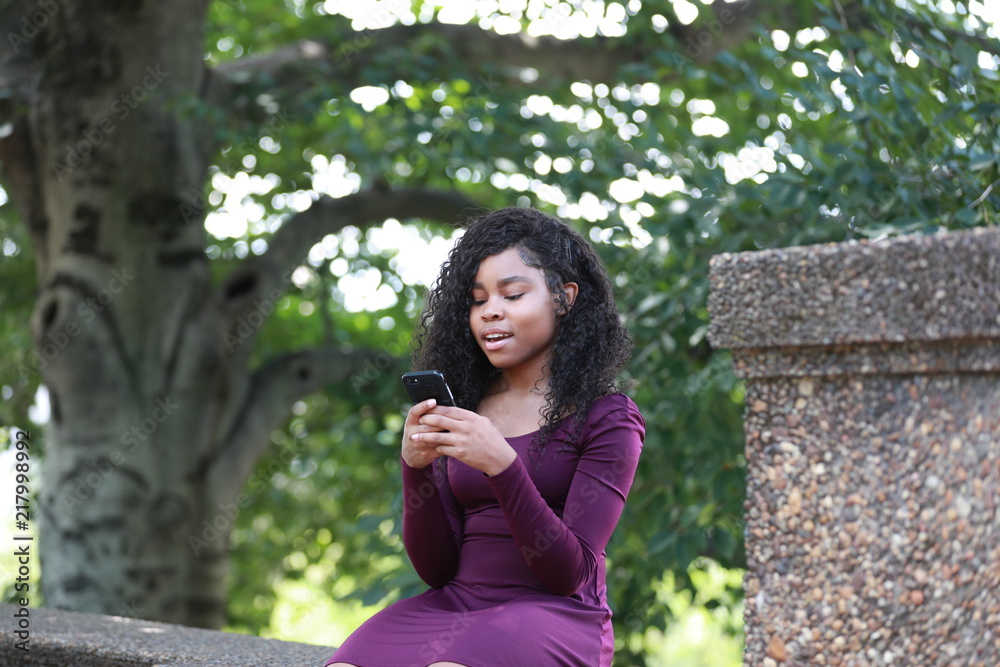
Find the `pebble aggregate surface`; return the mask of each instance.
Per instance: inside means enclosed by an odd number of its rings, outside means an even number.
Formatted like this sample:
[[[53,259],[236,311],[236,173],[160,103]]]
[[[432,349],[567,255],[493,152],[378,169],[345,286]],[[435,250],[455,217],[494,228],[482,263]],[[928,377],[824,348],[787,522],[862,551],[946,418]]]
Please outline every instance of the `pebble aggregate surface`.
[[[960,665],[990,667],[1000,666],[1000,495],[1000,422],[995,414],[1000,401],[1000,383],[991,375],[945,376],[907,375],[891,377],[773,379],[748,385],[746,425],[748,484],[745,507],[748,572],[746,578],[746,665],[770,664],[764,660],[797,665]]]
[[[998,667],[1000,657],[1000,229],[902,238],[880,243],[848,243],[726,255],[713,259],[710,339],[715,347],[732,349],[736,373],[746,379],[744,426],[747,463],[745,665],[769,667],[784,665],[881,666],[885,665]]]
[[[715,255],[710,261],[709,338],[717,348],[796,346],[1000,338],[1000,227],[945,234],[903,236],[878,242],[857,241]]]

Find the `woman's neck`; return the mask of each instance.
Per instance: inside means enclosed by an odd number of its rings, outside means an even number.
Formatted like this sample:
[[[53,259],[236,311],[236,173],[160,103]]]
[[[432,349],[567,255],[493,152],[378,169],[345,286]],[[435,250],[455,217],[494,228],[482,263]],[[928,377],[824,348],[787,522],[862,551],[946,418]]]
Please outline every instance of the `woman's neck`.
[[[489,393],[526,394],[544,396],[548,389],[548,379],[545,375],[535,372],[531,373],[503,370],[490,389]]]

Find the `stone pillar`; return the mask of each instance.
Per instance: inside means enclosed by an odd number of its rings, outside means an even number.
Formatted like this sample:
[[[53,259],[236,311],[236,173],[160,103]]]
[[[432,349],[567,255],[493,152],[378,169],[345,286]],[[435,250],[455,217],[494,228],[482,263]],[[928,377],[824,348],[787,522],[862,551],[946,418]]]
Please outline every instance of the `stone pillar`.
[[[1000,665],[1000,238],[1000,228],[945,234],[901,237],[881,242],[849,242],[715,256],[711,263],[710,340],[715,347],[731,349],[737,374],[746,380],[744,425],[748,480],[745,506],[747,559],[744,664],[748,667],[795,665],[938,667]]]

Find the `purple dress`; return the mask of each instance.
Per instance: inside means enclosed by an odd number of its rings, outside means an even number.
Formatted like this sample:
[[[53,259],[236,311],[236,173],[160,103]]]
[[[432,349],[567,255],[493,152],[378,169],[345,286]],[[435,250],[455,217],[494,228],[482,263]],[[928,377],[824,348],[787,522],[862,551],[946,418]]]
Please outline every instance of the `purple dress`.
[[[371,617],[348,638],[327,663],[341,661],[364,667],[424,667],[437,661],[451,661],[472,667],[611,667],[614,641],[606,596],[605,547],[620,517],[635,471],[645,431],[644,422],[633,401],[619,393],[596,399],[581,432],[582,451],[566,444],[572,419],[563,419],[541,455],[527,453],[533,433],[506,439],[519,456],[506,470],[490,477],[454,459],[447,460],[447,480],[437,464],[419,469],[402,464],[404,499],[403,537],[406,550],[418,574],[432,589],[395,603]]]

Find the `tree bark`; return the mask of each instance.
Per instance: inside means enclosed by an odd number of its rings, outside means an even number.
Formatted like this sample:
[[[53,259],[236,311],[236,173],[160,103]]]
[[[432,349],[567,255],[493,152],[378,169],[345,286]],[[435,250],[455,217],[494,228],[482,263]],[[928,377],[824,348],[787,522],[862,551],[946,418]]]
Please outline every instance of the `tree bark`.
[[[6,141],[4,173],[32,230],[38,253],[38,300],[32,324],[40,372],[52,405],[39,505],[40,545],[44,598],[48,606],[140,616],[216,628],[224,622],[225,605],[225,533],[211,549],[195,555],[185,539],[223,500],[188,480],[195,451],[215,435],[211,424],[225,403],[227,379],[239,371],[228,363],[214,325],[216,303],[203,297],[211,288],[202,228],[181,215],[185,194],[201,190],[209,160],[206,145],[176,104],[197,91],[205,75],[199,49],[204,2],[189,0],[169,6],[125,4],[96,12],[77,3],[54,3],[43,26],[22,45],[41,66],[14,134]]]

